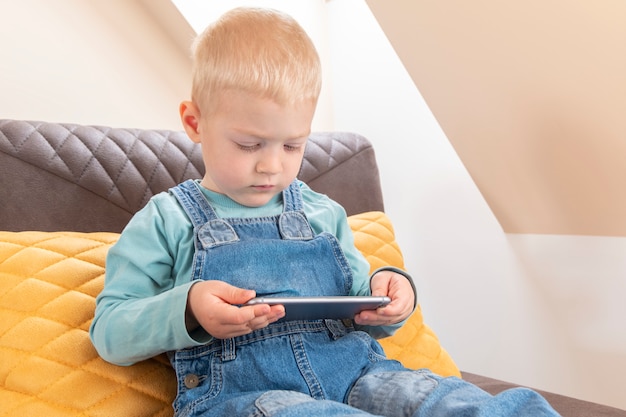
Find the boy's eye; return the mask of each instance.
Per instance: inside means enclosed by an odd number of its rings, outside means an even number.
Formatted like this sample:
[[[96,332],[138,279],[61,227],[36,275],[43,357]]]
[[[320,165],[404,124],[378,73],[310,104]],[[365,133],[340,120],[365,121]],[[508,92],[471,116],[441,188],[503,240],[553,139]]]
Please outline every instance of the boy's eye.
[[[261,143],[247,143],[235,142],[236,147],[239,149],[246,152],[253,152],[259,150],[264,145]],[[287,143],[283,145],[283,149],[287,152],[297,152],[301,150],[304,144],[296,143]]]
[[[254,151],[259,148],[260,145],[259,144],[255,144],[247,145],[238,143],[237,146],[239,149],[247,152],[251,152]]]
[[[301,147],[303,145],[295,144],[285,144],[284,147],[285,150],[289,152],[291,152],[298,151]]]

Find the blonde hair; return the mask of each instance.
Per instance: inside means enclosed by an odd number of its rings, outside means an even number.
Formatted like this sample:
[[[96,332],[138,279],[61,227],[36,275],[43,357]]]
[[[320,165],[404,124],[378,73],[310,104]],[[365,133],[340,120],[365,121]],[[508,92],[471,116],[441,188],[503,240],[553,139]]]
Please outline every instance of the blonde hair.
[[[241,7],[228,11],[196,38],[193,47],[193,71],[192,100],[205,112],[212,112],[221,93],[228,90],[242,91],[273,100],[283,105],[308,100],[317,101],[321,86],[321,67],[318,54],[311,40],[299,24],[289,15],[270,9],[248,8]]]

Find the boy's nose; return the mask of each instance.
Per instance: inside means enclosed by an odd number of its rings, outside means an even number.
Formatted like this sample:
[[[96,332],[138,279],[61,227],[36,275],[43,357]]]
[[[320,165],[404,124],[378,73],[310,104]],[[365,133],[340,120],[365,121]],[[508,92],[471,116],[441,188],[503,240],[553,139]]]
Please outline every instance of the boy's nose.
[[[260,159],[257,164],[257,172],[265,174],[276,174],[282,172],[282,161],[280,155],[277,154],[277,152],[265,152]]]

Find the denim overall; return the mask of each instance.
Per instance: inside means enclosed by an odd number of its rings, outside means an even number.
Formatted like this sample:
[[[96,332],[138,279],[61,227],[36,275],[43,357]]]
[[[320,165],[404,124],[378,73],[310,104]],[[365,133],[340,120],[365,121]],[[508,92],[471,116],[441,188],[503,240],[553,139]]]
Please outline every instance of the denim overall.
[[[387,360],[380,345],[370,336],[336,320],[316,320],[286,321],[282,320],[249,334],[229,339],[215,339],[206,345],[170,352],[170,358],[177,375],[178,393],[174,406],[176,416],[276,416],[293,417],[319,415],[329,416],[344,415],[420,415],[418,408],[432,398],[434,405],[425,409],[426,415],[446,415],[433,413],[450,392],[456,393],[453,404],[466,404],[466,384],[455,378],[463,387],[438,390],[444,380],[426,371],[409,371],[395,361]],[[348,295],[352,283],[352,272],[336,238],[328,233],[314,234],[304,213],[299,185],[294,181],[283,193],[283,212],[276,216],[253,218],[219,218],[194,181],[187,181],[170,190],[181,204],[194,225],[195,249],[192,279],[222,280],[238,287],[257,290],[257,295],[285,296]],[[485,402],[492,397],[476,389]],[[468,415],[501,415],[485,413]]]

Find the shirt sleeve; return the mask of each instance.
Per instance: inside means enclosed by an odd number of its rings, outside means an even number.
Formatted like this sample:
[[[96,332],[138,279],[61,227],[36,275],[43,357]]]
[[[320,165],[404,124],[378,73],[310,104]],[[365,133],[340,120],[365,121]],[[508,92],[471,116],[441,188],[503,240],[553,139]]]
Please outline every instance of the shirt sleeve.
[[[167,351],[202,344],[188,334],[185,324],[185,315],[188,292],[192,284],[190,271],[191,259],[193,255],[193,232],[190,226],[180,227],[188,222],[174,200],[168,194],[152,200],[133,217],[107,255],[105,283],[104,289],[97,298],[95,316],[90,329],[90,335],[98,353],[107,361],[121,365],[128,365]]]

